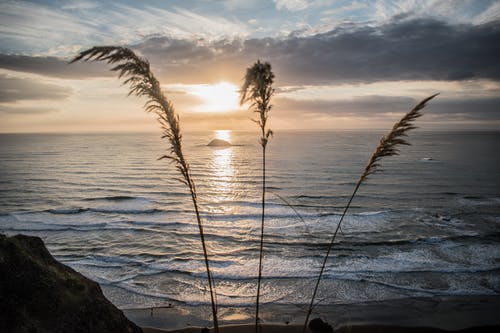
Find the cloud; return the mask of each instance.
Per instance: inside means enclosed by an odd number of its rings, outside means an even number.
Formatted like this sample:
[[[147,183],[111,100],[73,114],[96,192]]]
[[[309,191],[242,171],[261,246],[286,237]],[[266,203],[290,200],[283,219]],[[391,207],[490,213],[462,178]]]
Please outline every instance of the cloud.
[[[290,11],[298,11],[306,9],[310,4],[305,0],[274,0],[276,7],[279,11],[284,9]]]
[[[297,38],[278,43],[275,48],[280,51],[272,57],[279,57],[277,69],[288,70],[296,78],[310,75],[320,82],[370,82],[386,80],[460,80],[476,78],[500,79],[500,67],[495,59],[500,58],[500,48],[494,40],[500,40],[500,23],[477,26],[463,25],[451,26],[439,21],[424,19],[390,23],[379,28],[369,27],[354,29],[346,29],[340,28],[327,33],[306,38]]]
[[[493,120],[500,121],[500,97],[489,97],[487,98],[450,99],[436,99],[435,104],[432,109],[432,113],[438,117],[452,121],[453,119],[478,120]]]
[[[98,77],[109,76],[114,75],[108,71],[110,67],[105,65],[102,63],[91,62],[87,63],[76,63],[69,65],[67,60],[56,57],[37,57],[21,55],[12,55],[0,54],[0,68],[14,71],[31,73],[60,78],[75,78]]]
[[[399,119],[403,114],[410,110],[421,100],[402,96],[396,96],[392,97],[386,96],[372,95],[374,96],[363,96],[340,100],[297,100],[289,98],[281,98],[277,96],[274,101],[275,107],[275,115],[280,117],[297,118],[307,110],[308,116],[345,117],[355,116],[355,117],[383,119],[391,118],[395,120]],[[450,99],[439,95],[435,100],[433,100],[425,110],[426,118],[430,117],[437,121],[453,122],[467,120],[489,120],[500,121],[500,97],[456,99]]]
[[[486,23],[486,22],[498,20],[500,16],[500,2],[496,1],[493,1],[486,10],[477,14],[473,19],[473,23],[477,24]]]
[[[498,19],[499,10],[498,1],[492,0],[475,1],[465,0],[422,0],[416,1],[412,0],[388,1],[379,1],[374,2],[370,12],[372,18],[378,21],[386,21],[396,17],[419,18],[428,18],[441,19],[445,18],[447,22],[456,24],[465,23],[481,24],[490,21]]]
[[[62,86],[35,81],[28,79],[11,77],[4,75],[0,75],[0,102],[4,103],[7,102],[14,102],[28,100],[59,100],[68,98],[72,93],[72,89]]]
[[[410,110],[412,106],[416,104],[416,100],[412,98],[395,96],[394,97],[374,95],[372,96],[362,96],[339,100],[320,100],[316,99],[308,100],[298,100],[290,98],[281,98],[277,96],[274,102],[277,113],[285,112],[288,114],[298,114],[303,113],[306,109],[308,114],[335,116],[351,116],[353,115],[365,117],[379,117],[384,115],[397,113],[401,114]]]
[[[183,1],[155,2],[133,1],[78,1],[74,0],[61,2],[49,1],[10,1],[0,1],[0,52],[45,55],[55,55],[66,56],[76,48],[86,48],[96,45],[133,44],[139,42],[147,36],[168,36],[174,38],[198,38],[215,39],[248,36],[276,36],[286,31],[292,31],[300,26],[308,27],[302,31],[309,35],[319,31],[324,32],[347,21],[363,24],[383,25],[395,17],[442,19],[454,24],[480,24],[499,19],[500,4],[493,0],[476,1],[464,0],[427,0],[417,1],[413,0],[389,1],[382,0],[349,2],[326,0],[277,0],[268,3],[261,0]],[[252,26],[249,20],[259,17],[259,27]]]
[[[73,1],[66,4],[37,3],[18,1],[2,1],[0,5],[0,19],[1,23],[0,38],[0,52],[7,53],[21,53],[68,56],[68,49],[91,47],[95,45],[132,44],[141,40],[146,36],[161,34],[181,38],[199,37],[212,38],[220,38],[224,36],[247,35],[246,25],[234,18],[230,19],[223,16],[220,12],[214,15],[196,13],[188,8],[177,7],[163,9],[166,5],[156,7],[138,2],[129,4],[116,2],[77,2]]]
[[[399,80],[464,80],[482,78],[500,80],[500,43],[500,21],[476,26],[470,25],[450,25],[440,21],[424,19],[405,21],[395,21],[380,27],[363,27],[353,26],[337,28],[327,33],[303,37],[220,40],[216,42],[179,40],[164,37],[152,38],[134,47],[148,57],[154,67],[166,69],[177,80],[186,80],[192,83],[195,75],[199,80],[206,80],[218,74],[231,75],[231,79],[239,81],[244,68],[257,59],[270,61],[281,85],[306,84],[321,84],[351,82],[369,82]]]
[[[58,111],[54,108],[46,107],[24,107],[14,106],[0,105],[0,114],[5,114],[26,115],[31,115],[46,114],[56,112]]]
[[[78,1],[74,0],[69,0],[71,1],[64,1],[67,2],[60,7],[64,10],[89,10],[98,8],[99,6],[98,2],[93,1],[89,1],[79,0]]]
[[[349,13],[365,9],[369,9],[369,4],[367,3],[361,3],[358,1],[353,1],[353,2],[345,4],[335,8],[324,10],[320,13],[324,18],[328,16],[331,17],[331,16],[335,16],[337,20],[341,18],[342,17],[341,15],[351,14]]]
[[[223,39],[219,40],[193,39],[179,39],[167,37],[152,37],[131,47],[149,59],[155,72],[163,84],[174,83],[199,83],[226,80],[240,82],[245,69],[258,58],[272,63],[277,79],[277,85],[316,85],[350,83],[361,83],[408,80],[419,81],[433,80],[437,81],[483,79],[500,80],[500,43],[500,21],[479,25],[452,25],[432,19],[415,19],[411,20],[396,20],[379,27],[350,25],[337,28],[326,33],[300,37],[295,35],[284,38]],[[66,78],[109,76],[109,67],[94,63],[79,63],[68,66],[65,60],[53,57],[34,57],[15,55],[0,55],[0,68]]]

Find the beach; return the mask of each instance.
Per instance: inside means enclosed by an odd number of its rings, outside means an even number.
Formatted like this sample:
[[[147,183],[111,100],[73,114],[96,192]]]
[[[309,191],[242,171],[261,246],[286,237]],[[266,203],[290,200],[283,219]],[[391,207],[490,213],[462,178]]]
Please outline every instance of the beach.
[[[311,318],[320,318],[332,325],[336,332],[442,332],[446,331],[463,332],[488,332],[500,328],[500,296],[460,296],[451,297],[417,298],[347,304],[332,305],[319,307],[313,314]],[[203,327],[210,326],[210,322],[202,318],[209,318],[208,309],[194,306],[168,307],[148,309],[134,309],[124,310],[126,316],[144,329],[145,333],[164,332],[200,332]],[[261,315],[263,323],[261,332],[301,332],[305,314],[304,310],[299,307],[291,305],[273,305],[265,304]],[[227,308],[223,307],[219,311],[219,322],[222,327],[221,332],[254,332],[253,318],[254,314],[254,307],[235,307]]]

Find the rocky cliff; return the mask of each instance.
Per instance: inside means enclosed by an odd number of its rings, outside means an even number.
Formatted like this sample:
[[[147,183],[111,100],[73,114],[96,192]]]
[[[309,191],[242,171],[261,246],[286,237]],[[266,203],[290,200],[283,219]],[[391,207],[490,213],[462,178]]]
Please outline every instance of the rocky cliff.
[[[10,237],[0,234],[0,332],[13,332],[46,333],[69,332],[75,333],[82,332],[105,333],[114,332],[143,332],[140,328],[126,318],[121,311],[105,298],[98,284],[86,278],[79,273],[55,260],[51,255],[40,238],[20,235]]]

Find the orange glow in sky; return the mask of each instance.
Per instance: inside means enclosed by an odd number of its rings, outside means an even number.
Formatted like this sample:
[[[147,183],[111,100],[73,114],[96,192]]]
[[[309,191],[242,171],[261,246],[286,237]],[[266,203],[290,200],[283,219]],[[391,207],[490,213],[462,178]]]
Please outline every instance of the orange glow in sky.
[[[198,112],[223,112],[234,111],[240,109],[238,87],[235,85],[224,81],[213,84],[203,84],[190,86],[188,89],[188,93],[200,98],[202,104],[193,109]]]
[[[181,120],[183,130],[248,130],[256,127],[251,121],[256,115],[250,105],[239,106],[239,90],[247,68],[259,59],[271,63],[274,74],[272,108],[269,125],[274,131],[290,130],[387,129],[404,114],[425,97],[440,92],[419,124],[422,129],[447,129],[500,130],[500,80],[499,49],[490,45],[500,37],[500,1],[443,1],[427,0],[394,2],[390,0],[364,1],[326,1],[282,0],[268,1],[263,13],[261,1],[120,1],[118,5],[111,1],[70,1],[63,5],[56,1],[19,1],[0,1],[1,23],[0,34],[0,133],[93,132],[146,132],[158,130],[154,116],[143,111],[146,97],[128,96],[129,88],[104,62],[79,62],[68,64],[79,52],[101,45],[127,46],[150,63],[152,71]]]

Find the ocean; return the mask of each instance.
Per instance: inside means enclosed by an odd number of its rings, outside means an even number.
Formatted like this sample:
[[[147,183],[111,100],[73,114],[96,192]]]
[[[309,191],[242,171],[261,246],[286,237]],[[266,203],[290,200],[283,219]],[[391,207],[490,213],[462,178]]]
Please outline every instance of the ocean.
[[[0,232],[10,235],[22,233],[41,237],[55,258],[99,283],[107,297],[121,309],[143,308],[173,304],[206,305],[210,301],[198,230],[190,196],[173,165],[158,158],[169,150],[157,133],[108,134],[0,134]],[[500,132],[429,132],[418,130],[410,134],[411,146],[401,148],[401,155],[383,160],[383,171],[372,176],[361,187],[344,221],[320,287],[318,301],[326,305],[427,296],[499,295],[500,288]],[[263,281],[261,299],[263,303],[303,305],[309,303],[315,280],[332,234],[359,176],[383,132],[375,131],[345,131],[329,132],[277,131],[269,143],[267,154],[267,187]],[[219,304],[225,306],[249,306],[255,303],[261,201],[261,150],[256,132],[217,131],[184,133],[184,148],[197,189]],[[224,148],[206,146],[214,138],[226,139],[234,145]]]

